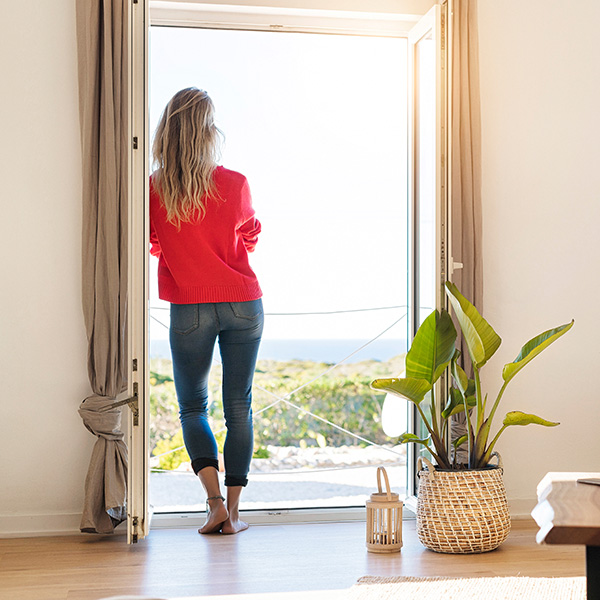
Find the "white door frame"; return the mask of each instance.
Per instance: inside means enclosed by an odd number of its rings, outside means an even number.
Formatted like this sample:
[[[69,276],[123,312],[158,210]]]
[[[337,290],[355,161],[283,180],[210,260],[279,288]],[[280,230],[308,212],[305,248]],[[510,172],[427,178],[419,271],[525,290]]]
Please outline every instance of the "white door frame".
[[[147,90],[148,56],[148,9],[147,0],[132,0],[129,6],[130,34],[128,48],[129,52],[130,158],[130,171],[128,239],[128,355],[130,361],[128,383],[130,397],[137,398],[137,404],[129,411],[128,444],[129,460],[127,494],[127,543],[134,543],[148,535],[150,524],[148,495],[149,421],[148,400],[149,396],[148,357],[148,228],[148,172],[148,94]]]
[[[436,100],[435,105],[435,177],[436,229],[435,286],[436,292],[435,309],[447,308],[447,301],[444,291],[444,283],[447,277],[448,249],[448,236],[447,217],[449,213],[448,176],[448,83],[447,4],[435,4],[411,30],[408,37],[409,73],[409,115],[408,122],[409,132],[408,171],[409,193],[409,255],[409,343],[414,336],[420,324],[419,257],[419,236],[418,141],[417,122],[418,118],[417,43],[430,33],[435,45]],[[409,444],[407,450],[408,481],[406,507],[416,511],[417,476],[416,472],[417,448],[415,444]],[[417,434],[417,413],[412,403],[408,403],[410,431]],[[444,374],[438,383],[437,398],[445,399],[447,382]]]

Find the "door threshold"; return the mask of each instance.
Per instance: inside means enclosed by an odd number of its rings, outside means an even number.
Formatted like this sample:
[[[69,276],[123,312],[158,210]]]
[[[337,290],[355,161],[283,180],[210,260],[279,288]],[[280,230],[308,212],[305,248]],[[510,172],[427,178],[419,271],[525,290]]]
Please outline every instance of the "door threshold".
[[[336,509],[320,508],[308,508],[253,510],[240,512],[240,518],[252,525],[302,524],[332,522],[355,522],[366,521],[366,507],[349,507]],[[154,512],[151,527],[153,529],[184,528],[190,527],[197,528],[203,525],[207,514],[203,512],[162,513]]]
[[[366,507],[344,507],[335,509],[327,508],[310,508],[276,509],[241,511],[240,515],[241,519],[254,526],[288,524],[342,523],[351,522],[366,522]],[[150,529],[191,528],[199,528],[204,524],[207,513],[203,512],[160,513],[154,512]],[[408,510],[403,513],[403,519],[414,519],[414,514]]]

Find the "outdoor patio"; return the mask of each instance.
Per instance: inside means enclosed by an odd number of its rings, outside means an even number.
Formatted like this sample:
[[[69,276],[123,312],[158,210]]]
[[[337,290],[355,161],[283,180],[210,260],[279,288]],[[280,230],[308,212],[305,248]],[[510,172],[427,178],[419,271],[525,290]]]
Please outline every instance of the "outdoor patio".
[[[329,448],[271,448],[272,457],[268,459],[254,459],[249,477],[249,484],[242,496],[241,510],[267,510],[304,508],[364,506],[369,495],[377,489],[376,468],[381,465],[386,468],[392,489],[402,497],[405,493],[406,480],[405,447],[370,447],[365,448],[355,447]],[[186,464],[176,471],[150,473],[150,502],[156,513],[205,511],[205,495],[200,483]]]

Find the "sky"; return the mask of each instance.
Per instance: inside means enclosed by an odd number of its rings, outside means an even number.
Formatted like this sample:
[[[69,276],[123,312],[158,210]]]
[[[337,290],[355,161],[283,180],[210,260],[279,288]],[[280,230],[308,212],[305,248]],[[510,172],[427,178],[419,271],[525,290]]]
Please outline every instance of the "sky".
[[[165,104],[178,89],[193,86],[206,90],[215,102],[217,126],[226,134],[221,164],[246,175],[250,185],[254,206],[263,229],[251,263],[263,288],[265,313],[323,312],[405,305],[407,281],[407,109],[406,40],[329,35],[152,27],[150,39],[150,130],[152,135]],[[319,316],[267,316],[264,337],[272,339],[371,339],[403,315],[403,309]],[[386,338],[403,339],[407,336],[405,319],[386,333]],[[157,299],[155,274],[151,278],[151,306],[169,306]],[[150,336],[167,338],[167,330],[153,323]],[[168,311],[153,311],[163,321],[168,321]],[[152,259],[151,272],[155,272],[156,262]]]

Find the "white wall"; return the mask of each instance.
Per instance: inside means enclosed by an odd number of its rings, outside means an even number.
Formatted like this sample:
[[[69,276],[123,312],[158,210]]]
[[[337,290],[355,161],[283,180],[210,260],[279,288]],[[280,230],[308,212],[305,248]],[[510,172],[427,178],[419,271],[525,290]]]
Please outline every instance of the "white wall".
[[[0,98],[0,167],[2,178],[0,236],[0,364],[2,368],[0,410],[0,533],[77,529],[81,511],[84,480],[94,437],[85,430],[77,413],[79,403],[89,392],[86,370],[86,345],[80,300],[81,224],[79,133],[76,69],[75,4],[72,0],[36,1],[24,0],[3,3],[0,24],[0,79],[3,89]]]
[[[600,356],[598,311],[600,260],[598,225],[600,221],[600,110],[600,66],[597,42],[597,24],[600,20],[600,3],[596,0],[581,0],[570,4],[560,0],[479,0],[483,164],[484,314],[503,339],[503,345],[489,364],[487,380],[490,389],[497,389],[501,365],[514,359],[523,343],[542,331],[575,318],[575,327],[517,376],[506,393],[502,411],[521,410],[561,422],[560,428],[548,429],[534,426],[508,429],[498,447],[505,461],[507,490],[514,512],[528,512],[535,503],[537,483],[547,471],[600,471],[600,394],[597,383],[598,363]]]

